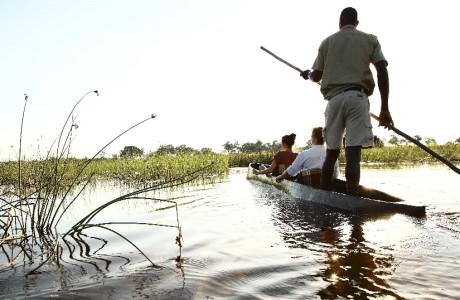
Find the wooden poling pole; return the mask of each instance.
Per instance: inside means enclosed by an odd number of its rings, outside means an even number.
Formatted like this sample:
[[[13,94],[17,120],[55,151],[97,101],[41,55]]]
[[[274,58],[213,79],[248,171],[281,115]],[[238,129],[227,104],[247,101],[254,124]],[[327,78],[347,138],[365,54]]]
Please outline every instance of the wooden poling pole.
[[[294,69],[298,71],[300,73],[303,71],[299,68],[293,65],[279,57],[262,46],[260,48],[277,59]]]
[[[422,149],[427,152],[435,158],[447,165],[450,168],[457,173],[460,174],[460,169],[458,168],[454,165],[448,160],[442,156],[438,154],[417,140],[403,132],[391,125],[387,125],[387,127],[394,131],[394,132],[410,141],[418,146]],[[372,113],[370,113],[371,117],[372,117],[378,121],[380,121],[379,117]]]
[[[262,46],[260,48],[280,61],[284,63],[294,69],[300,73],[304,72],[299,68],[293,65],[276,55]],[[313,81],[319,85],[322,85],[320,84],[322,83]]]

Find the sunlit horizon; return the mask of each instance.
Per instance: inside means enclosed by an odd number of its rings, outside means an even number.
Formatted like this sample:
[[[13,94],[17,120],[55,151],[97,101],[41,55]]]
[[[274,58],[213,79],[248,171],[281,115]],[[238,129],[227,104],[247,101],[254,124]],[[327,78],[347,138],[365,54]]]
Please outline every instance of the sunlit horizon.
[[[318,46],[324,38],[338,30],[338,17],[344,6],[342,0],[319,3],[296,1],[281,4],[275,1],[141,1],[121,1],[73,2],[41,1],[3,2],[0,16],[2,81],[3,85],[0,96],[4,104],[0,121],[0,160],[16,159],[18,154],[21,122],[25,93],[29,97],[24,119],[21,154],[31,158],[51,147],[73,106],[87,91],[98,90],[101,95],[88,97],[77,108],[73,116],[77,125],[71,151],[74,157],[91,157],[108,142],[126,129],[152,114],[158,117],[124,135],[105,150],[108,156],[118,153],[124,146],[132,145],[150,152],[162,145],[185,145],[194,149],[209,148],[221,153],[226,142],[248,143],[258,141],[269,143],[291,133],[297,133],[296,145],[302,147],[307,143],[312,127],[323,126],[325,103],[317,85],[302,79],[297,71],[259,49],[263,46],[300,69],[311,68]],[[434,139],[439,145],[460,139],[460,131],[454,121],[460,105],[450,91],[456,86],[456,60],[449,59],[460,50],[456,43],[445,44],[456,32],[457,2],[444,0],[434,6],[429,1],[419,1],[416,5],[404,2],[375,9],[375,4],[365,1],[350,1],[347,5],[357,8],[360,22],[357,29],[377,35],[389,64],[390,84],[389,105],[396,127],[411,136]],[[374,134],[386,142],[396,133],[380,128],[373,120]],[[370,99],[372,113],[379,115],[380,97],[377,89]]]

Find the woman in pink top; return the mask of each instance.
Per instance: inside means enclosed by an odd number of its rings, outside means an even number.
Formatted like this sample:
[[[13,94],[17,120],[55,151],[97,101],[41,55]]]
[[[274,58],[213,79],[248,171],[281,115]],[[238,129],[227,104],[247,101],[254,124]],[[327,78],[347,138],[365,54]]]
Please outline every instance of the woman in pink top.
[[[293,134],[283,136],[281,141],[282,143],[282,150],[275,154],[274,159],[270,166],[268,168],[261,164],[258,170],[254,168],[253,173],[256,175],[266,174],[270,174],[274,176],[278,176],[278,175],[283,173],[286,168],[291,165],[297,156],[297,153],[292,152],[292,148],[295,142],[296,134],[292,133]]]

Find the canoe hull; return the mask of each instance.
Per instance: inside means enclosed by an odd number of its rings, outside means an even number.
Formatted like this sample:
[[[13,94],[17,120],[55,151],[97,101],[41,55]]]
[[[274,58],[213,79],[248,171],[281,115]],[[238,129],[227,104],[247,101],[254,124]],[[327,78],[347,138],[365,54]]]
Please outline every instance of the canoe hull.
[[[254,175],[250,165],[248,169],[247,179],[255,180],[272,185],[285,192],[293,197],[304,200],[323,204],[327,206],[343,210],[350,211],[357,213],[399,213],[418,217],[422,217],[426,215],[426,211],[425,206],[410,205],[393,201],[401,201],[403,200],[392,196],[385,193],[374,190],[379,195],[385,195],[398,200],[390,200],[394,202],[380,200],[361,197],[351,196],[345,194],[318,189],[302,184],[291,181],[284,180],[280,183],[276,182],[275,178],[264,175]]]

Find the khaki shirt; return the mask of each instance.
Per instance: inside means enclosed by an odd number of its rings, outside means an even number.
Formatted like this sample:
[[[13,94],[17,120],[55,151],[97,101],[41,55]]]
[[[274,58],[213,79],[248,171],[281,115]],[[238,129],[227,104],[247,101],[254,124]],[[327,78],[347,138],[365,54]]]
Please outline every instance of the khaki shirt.
[[[325,39],[321,44],[319,48],[317,57],[313,65],[312,69],[323,72],[321,83],[321,91],[324,96],[324,98],[328,100],[339,93],[351,87],[359,87],[364,88],[368,95],[372,95],[375,85],[372,72],[370,68],[370,63],[374,64],[380,61],[386,61],[379,42],[376,36],[357,30],[355,26],[351,25],[347,25],[342,27],[339,31]]]

